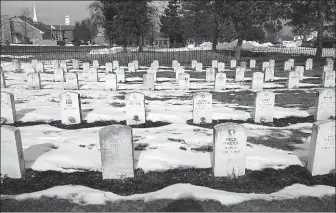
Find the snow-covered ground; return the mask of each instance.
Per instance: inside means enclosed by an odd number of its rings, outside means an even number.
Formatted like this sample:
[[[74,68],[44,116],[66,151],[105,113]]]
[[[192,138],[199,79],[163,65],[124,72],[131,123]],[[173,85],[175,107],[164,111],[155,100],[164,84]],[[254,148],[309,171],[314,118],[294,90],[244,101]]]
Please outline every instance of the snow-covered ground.
[[[89,123],[102,120],[110,120],[121,121],[125,120],[125,104],[124,95],[129,92],[140,91],[144,93],[147,99],[146,106],[147,120],[168,122],[168,125],[154,128],[133,128],[133,135],[134,147],[141,145],[147,145],[148,149],[141,151],[135,151],[136,168],[142,168],[145,172],[154,171],[162,171],[178,168],[211,168],[211,152],[194,151],[198,148],[212,146],[213,135],[211,129],[188,125],[186,121],[192,119],[192,91],[179,91],[175,79],[159,77],[155,87],[157,91],[148,91],[142,90],[142,77],[130,77],[126,78],[127,83],[120,84],[118,91],[105,91],[105,82],[103,70],[99,73],[100,82],[94,83],[88,82],[87,76],[79,71],[80,90],[83,118]],[[39,171],[53,170],[63,172],[88,171],[101,171],[101,163],[98,133],[102,127],[96,127],[73,130],[66,130],[45,124],[20,127],[26,167]],[[51,196],[55,195],[76,201],[84,200],[88,203],[100,203],[108,200],[131,199],[149,199],[193,197],[197,199],[214,199],[226,204],[232,204],[254,199],[263,199],[267,200],[293,198],[304,195],[319,196],[334,194],[334,187],[318,186],[311,187],[300,185],[294,185],[272,194],[248,194],[225,192],[187,184],[177,184],[152,193],[122,197],[109,192],[105,192],[81,186],[59,186],[44,191],[14,196],[1,195],[1,199],[10,198],[20,199],[30,197]],[[41,74],[42,90],[29,90],[24,73],[12,73],[10,63],[2,63],[8,87],[1,90],[14,93],[18,120],[23,122],[60,120],[59,94],[64,92],[61,82],[53,82],[53,74],[50,65],[46,65],[46,73]],[[293,142],[295,149],[290,151],[259,144],[255,144],[248,140],[246,167],[250,170],[260,170],[266,168],[282,169],[292,165],[300,165],[305,166],[308,155],[310,136],[300,138],[294,138],[302,143]],[[282,139],[295,140],[290,137],[295,130],[304,133],[311,133],[312,123],[304,123],[292,125],[285,127],[270,127],[246,123],[242,125],[247,129],[247,135],[250,140]],[[251,107],[213,100],[213,119],[224,119],[245,120],[251,117]],[[312,114],[311,110],[303,110],[296,108],[275,107],[275,118],[282,118],[292,116],[305,117]],[[190,88],[205,91],[212,91],[215,84],[192,78]],[[231,93],[235,91],[249,90],[249,86],[245,83],[236,83],[229,78],[228,86],[229,90],[223,91]],[[273,82],[265,84],[265,88],[270,88],[275,91],[279,88],[284,88],[283,83]],[[26,68],[29,64],[22,64],[22,69]],[[310,84],[312,88],[320,85]],[[79,196],[71,197],[75,192]],[[161,71],[169,68],[163,67]],[[184,146],[185,150],[179,148]],[[276,132],[277,136],[272,135]]]

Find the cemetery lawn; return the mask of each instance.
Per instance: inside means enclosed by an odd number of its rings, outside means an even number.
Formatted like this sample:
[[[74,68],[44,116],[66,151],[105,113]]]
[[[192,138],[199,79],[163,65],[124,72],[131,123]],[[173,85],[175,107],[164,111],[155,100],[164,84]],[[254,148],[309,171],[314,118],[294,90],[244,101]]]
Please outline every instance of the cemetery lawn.
[[[239,83],[233,82],[234,70],[227,71],[227,89],[223,91],[213,91],[214,83],[205,82],[205,72],[195,72],[186,67],[191,79],[189,91],[179,91],[173,70],[168,67],[161,67],[158,73],[154,91],[142,90],[142,78],[146,68],[141,66],[139,72],[132,73],[126,72],[126,83],[119,85],[118,91],[105,91],[105,74],[102,65],[98,76],[101,82],[89,83],[86,75],[79,74],[80,93],[84,123],[74,125],[65,125],[60,123],[59,96],[64,90],[61,82],[54,82],[50,64],[46,66],[46,73],[41,74],[42,90],[29,90],[24,73],[11,73],[9,64],[1,63],[4,69],[8,87],[1,90],[14,93],[18,122],[14,125],[20,128],[26,166],[27,170],[22,179],[4,179],[1,185],[1,211],[196,211],[335,211],[335,173],[312,177],[306,167],[308,156],[316,97],[321,88],[321,72],[319,68],[306,72],[299,89],[291,90],[286,89],[287,72],[282,71],[283,63],[276,63],[275,80],[264,84],[264,88],[275,93],[274,123],[255,124],[251,119],[256,91],[250,89],[252,71],[246,72],[245,81]],[[102,127],[113,124],[125,124],[125,94],[135,91],[145,93],[147,124],[133,125],[133,140],[136,174],[134,179],[108,181],[102,179],[99,141],[98,132]],[[212,178],[211,159],[213,148],[213,126],[218,123],[234,122],[244,126],[247,133],[246,175],[236,178]],[[212,123],[199,125],[192,123],[192,102],[193,94],[199,91],[211,92],[213,98]],[[21,64],[24,69],[28,64]],[[253,71],[260,71],[259,67]]]

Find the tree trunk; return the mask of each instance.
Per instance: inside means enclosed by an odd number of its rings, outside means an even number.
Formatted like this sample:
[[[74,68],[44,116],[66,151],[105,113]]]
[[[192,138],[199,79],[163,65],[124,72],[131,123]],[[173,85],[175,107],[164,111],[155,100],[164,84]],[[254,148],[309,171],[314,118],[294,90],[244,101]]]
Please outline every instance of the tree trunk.
[[[213,33],[212,38],[213,36],[212,43],[212,51],[216,51],[216,47],[218,42],[218,25],[219,25],[217,16],[215,13],[215,18],[214,22]]]
[[[138,41],[139,45],[138,43],[139,47],[139,52],[143,52],[143,42],[142,35],[139,35],[139,43]]]
[[[236,45],[235,54],[235,58],[238,62],[240,60],[241,50],[242,48],[243,38],[238,38],[237,47]]]
[[[321,58],[322,57],[323,43],[323,12],[324,14],[323,7],[323,1],[321,0],[319,1],[318,2],[318,14],[317,31],[318,31],[317,36],[317,43],[316,56],[317,58]]]

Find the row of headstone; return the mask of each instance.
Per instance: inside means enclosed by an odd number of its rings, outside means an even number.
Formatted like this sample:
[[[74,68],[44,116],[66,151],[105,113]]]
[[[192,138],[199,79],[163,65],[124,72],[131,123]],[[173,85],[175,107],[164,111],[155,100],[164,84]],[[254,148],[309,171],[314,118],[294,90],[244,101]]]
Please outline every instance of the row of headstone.
[[[214,126],[213,131],[213,136],[212,172],[215,177],[236,177],[245,175],[247,147],[247,135],[244,126],[233,123],[225,123]],[[135,172],[132,127],[121,125],[110,125],[102,128],[99,132],[99,138],[102,167],[102,175],[103,179],[117,179],[134,178]],[[327,174],[335,170],[335,122],[330,120],[316,121],[313,125],[307,167],[313,176]],[[25,164],[20,129],[12,126],[2,125],[1,130],[2,135],[1,140],[1,162],[6,162],[1,164],[1,173],[11,178],[21,178],[25,173]],[[211,109],[206,106],[211,103],[210,96],[201,94],[194,99],[201,98],[196,101],[197,107],[203,111],[210,111]],[[211,119],[211,115],[206,117],[198,117],[198,120],[203,121],[207,119]]]

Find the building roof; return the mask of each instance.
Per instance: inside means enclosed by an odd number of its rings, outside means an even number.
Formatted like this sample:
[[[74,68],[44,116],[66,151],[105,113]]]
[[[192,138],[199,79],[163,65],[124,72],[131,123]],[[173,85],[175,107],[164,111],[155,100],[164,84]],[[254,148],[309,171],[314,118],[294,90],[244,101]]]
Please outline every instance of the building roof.
[[[42,34],[44,34],[44,31],[38,28],[32,24],[31,24],[28,22],[25,23],[28,25],[29,25],[37,30]],[[17,17],[14,17],[9,20],[13,21],[24,22],[26,22],[21,19]]]

